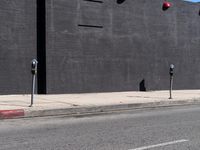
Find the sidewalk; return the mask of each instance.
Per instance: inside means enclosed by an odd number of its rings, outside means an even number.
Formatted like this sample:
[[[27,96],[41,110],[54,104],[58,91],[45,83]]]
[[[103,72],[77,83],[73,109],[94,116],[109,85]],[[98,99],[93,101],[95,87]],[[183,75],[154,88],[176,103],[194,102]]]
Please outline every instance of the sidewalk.
[[[30,95],[0,95],[0,119],[22,117],[27,117],[64,115],[82,114],[93,113],[114,111],[118,110],[127,109],[132,109],[148,107],[168,106],[175,105],[200,104],[200,90],[178,90],[173,92],[173,99],[169,99],[169,91],[162,91],[140,92],[124,92],[102,93],[78,94],[69,94],[47,95],[35,95],[34,99],[34,103],[33,107],[29,107],[30,103]]]

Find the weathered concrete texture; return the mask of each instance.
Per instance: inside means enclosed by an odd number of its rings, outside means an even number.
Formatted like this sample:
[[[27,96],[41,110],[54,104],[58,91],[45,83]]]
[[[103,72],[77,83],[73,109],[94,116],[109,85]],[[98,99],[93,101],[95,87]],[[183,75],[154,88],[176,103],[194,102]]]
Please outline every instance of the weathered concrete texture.
[[[0,62],[0,94],[19,93],[30,93],[31,83],[30,64],[32,59],[36,57],[36,5],[35,0],[1,0],[0,3]]]
[[[10,118],[29,117],[41,117],[48,116],[67,115],[71,116],[76,115],[80,115],[84,116],[90,114],[96,114],[117,112],[125,110],[132,110],[150,108],[165,107],[169,107],[185,105],[200,105],[200,90],[177,90],[173,92],[173,99],[169,99],[169,91],[132,92],[117,92],[95,93],[90,93],[68,94],[59,94],[37,95],[34,96],[34,103],[32,107],[28,107],[30,106],[31,95],[0,95],[0,119]]]
[[[166,11],[161,10],[163,1],[157,0],[127,0],[120,4],[113,0],[105,0],[101,3],[81,0],[46,0],[47,7],[47,88],[47,93],[93,92],[112,91],[123,91],[144,89],[149,90],[156,90],[167,89],[169,85],[169,66],[172,62],[175,66],[175,72],[174,89],[191,89],[200,88],[200,72],[200,54],[199,50],[200,46],[200,27],[199,5],[192,4],[178,0],[171,1],[173,6]]]

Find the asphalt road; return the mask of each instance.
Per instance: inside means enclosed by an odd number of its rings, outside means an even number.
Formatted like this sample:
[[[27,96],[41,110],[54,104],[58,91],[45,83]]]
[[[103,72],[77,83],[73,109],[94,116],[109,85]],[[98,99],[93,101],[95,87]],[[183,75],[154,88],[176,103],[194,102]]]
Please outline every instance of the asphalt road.
[[[58,117],[36,118],[24,119],[2,120],[0,122],[0,150],[41,150],[106,150],[164,150],[200,150],[200,106],[183,106],[185,107],[167,108],[161,108],[153,110],[146,110],[123,112],[117,114],[98,116],[94,116],[71,118],[63,116]]]

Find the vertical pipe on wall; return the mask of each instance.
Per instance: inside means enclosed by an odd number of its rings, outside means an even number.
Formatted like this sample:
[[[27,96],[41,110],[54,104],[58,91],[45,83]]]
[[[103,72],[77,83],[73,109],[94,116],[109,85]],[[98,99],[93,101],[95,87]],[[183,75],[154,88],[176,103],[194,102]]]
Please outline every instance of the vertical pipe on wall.
[[[45,94],[47,93],[46,88],[46,0],[37,0],[37,59],[39,63],[38,64],[38,94]]]

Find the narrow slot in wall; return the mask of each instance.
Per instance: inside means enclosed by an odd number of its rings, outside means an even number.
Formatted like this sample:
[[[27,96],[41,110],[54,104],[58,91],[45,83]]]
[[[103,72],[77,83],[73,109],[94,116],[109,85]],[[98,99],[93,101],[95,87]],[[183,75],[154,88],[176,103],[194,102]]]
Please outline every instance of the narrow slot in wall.
[[[47,93],[46,88],[46,0],[37,0],[37,54],[38,66],[37,81],[37,85],[38,85],[37,89],[38,94],[45,94]]]

